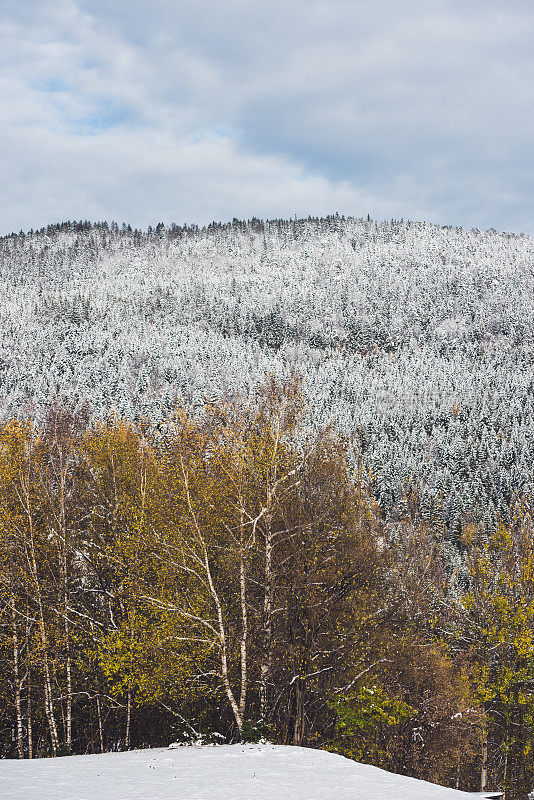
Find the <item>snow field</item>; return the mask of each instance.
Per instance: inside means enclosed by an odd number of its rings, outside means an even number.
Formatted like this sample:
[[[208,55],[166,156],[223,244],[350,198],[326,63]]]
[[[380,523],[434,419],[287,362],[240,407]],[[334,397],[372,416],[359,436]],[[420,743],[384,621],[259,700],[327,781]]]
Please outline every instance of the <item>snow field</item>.
[[[387,772],[371,766],[360,764],[327,752],[296,747],[265,745],[232,745],[227,746],[196,748],[158,749],[24,761],[0,760],[0,796],[5,800],[452,800],[472,799],[473,795]]]

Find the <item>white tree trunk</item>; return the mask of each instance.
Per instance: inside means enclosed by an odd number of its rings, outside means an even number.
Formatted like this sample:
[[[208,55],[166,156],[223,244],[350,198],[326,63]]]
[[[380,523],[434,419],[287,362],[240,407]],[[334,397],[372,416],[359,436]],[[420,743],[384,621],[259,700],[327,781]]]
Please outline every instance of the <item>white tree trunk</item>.
[[[488,735],[486,711],[485,704],[483,710],[484,717],[482,731],[481,760],[480,785],[480,792],[486,791],[487,787],[488,767]]]
[[[15,601],[13,597],[11,600],[12,624],[13,654],[13,664],[16,714],[17,732],[17,743],[18,759],[24,759],[24,741],[22,715],[21,700],[21,682],[19,672],[19,647],[16,614]]]
[[[262,641],[262,652],[260,670],[260,718],[265,720],[268,710],[268,704],[269,686],[272,662],[272,613],[274,589],[273,562],[273,536],[271,524],[271,517],[269,514],[266,519],[265,542],[264,587],[263,618]]]
[[[240,600],[242,624],[240,647],[241,653],[241,688],[239,708],[239,712],[242,720],[244,721],[246,717],[246,705],[248,685],[247,665],[247,656],[248,620],[246,590],[246,571],[245,558],[244,527],[243,514],[241,514],[240,525]]]
[[[98,725],[99,733],[100,752],[104,754],[104,749],[103,728],[102,724],[101,707],[100,698],[97,694],[96,700]]]
[[[130,686],[127,692],[127,717],[126,721],[125,742],[125,749],[129,751],[130,745],[131,719],[132,694]]]

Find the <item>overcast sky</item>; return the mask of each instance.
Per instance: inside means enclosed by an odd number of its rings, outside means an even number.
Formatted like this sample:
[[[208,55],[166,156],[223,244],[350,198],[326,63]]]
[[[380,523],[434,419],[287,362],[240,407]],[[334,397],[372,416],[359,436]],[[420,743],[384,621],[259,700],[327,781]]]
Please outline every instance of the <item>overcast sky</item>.
[[[180,0],[0,0],[0,234],[67,219],[116,220],[138,226],[172,221],[201,223],[239,218],[339,213],[377,218],[407,218],[471,227],[494,228],[534,233],[534,4],[527,0]]]

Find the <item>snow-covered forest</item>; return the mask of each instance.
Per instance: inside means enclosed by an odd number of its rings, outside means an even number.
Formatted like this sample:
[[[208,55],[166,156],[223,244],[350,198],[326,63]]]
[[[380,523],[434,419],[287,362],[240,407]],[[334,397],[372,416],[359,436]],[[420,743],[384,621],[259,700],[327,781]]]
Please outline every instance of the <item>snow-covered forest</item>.
[[[378,223],[335,216],[329,218],[263,222],[258,220],[198,228],[159,225],[145,232],[114,224],[67,223],[0,239],[1,284],[0,379],[3,418],[38,417],[58,393],[102,416],[113,409],[124,418],[160,418],[179,401],[193,407],[248,391],[271,373],[281,376],[294,368],[304,375],[311,426],[334,421],[351,440],[374,475],[373,490],[386,514],[394,519],[403,496],[417,486],[422,516],[442,516],[452,535],[471,517],[493,527],[499,513],[505,519],[517,496],[533,493],[534,431],[534,241],[527,236],[405,222]]]
[[[383,224],[334,216],[323,219],[242,222],[198,228],[159,225],[144,232],[113,224],[67,223],[1,238],[0,423],[0,756],[20,759],[164,745],[172,741],[258,741],[319,747],[380,767],[460,789],[503,787],[507,800],[525,800],[534,780],[534,578],[533,495],[534,431],[533,324],[534,242],[530,237],[399,222]]]

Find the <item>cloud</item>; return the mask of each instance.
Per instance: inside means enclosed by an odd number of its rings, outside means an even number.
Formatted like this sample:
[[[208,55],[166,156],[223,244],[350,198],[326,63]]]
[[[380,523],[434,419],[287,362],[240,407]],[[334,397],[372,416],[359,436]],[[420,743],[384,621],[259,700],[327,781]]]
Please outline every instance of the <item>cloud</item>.
[[[533,10],[530,3],[520,2],[428,0],[374,4],[344,0],[316,1],[175,0],[131,1],[127,8],[117,0],[28,0],[23,4],[4,0],[0,31],[3,46],[0,71],[0,158],[4,187],[0,208],[0,230],[26,228],[65,218],[114,218],[144,225],[162,220],[205,222],[240,217],[339,212],[379,217],[401,216],[469,226],[493,227],[532,231],[534,100]]]
[[[366,209],[371,200],[347,182],[331,182],[319,176],[309,175],[300,167],[279,156],[246,155],[224,136],[207,136],[195,141],[176,141],[167,134],[144,130],[130,131],[126,137],[120,127],[92,137],[59,135],[42,130],[38,133],[39,147],[35,147],[34,133],[7,141],[7,155],[26,149],[25,163],[6,175],[7,181],[14,187],[10,198],[10,207],[23,228],[37,227],[51,220],[71,218],[108,219],[124,220],[138,226],[152,224],[158,221],[203,222],[228,219],[232,213],[243,219],[259,213],[263,216],[325,214],[335,210]],[[391,205],[391,216],[400,210]]]

